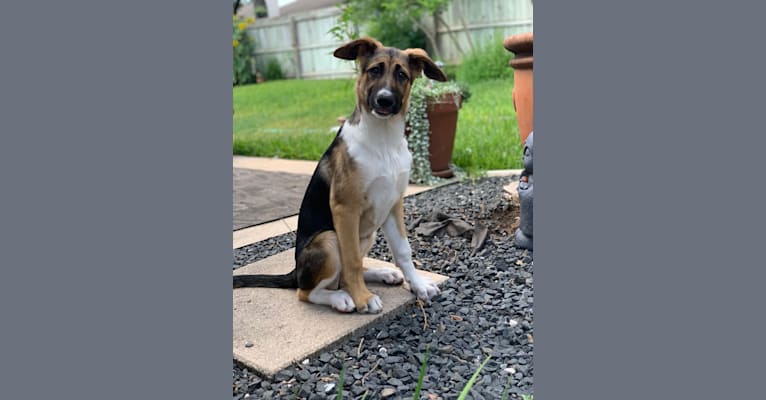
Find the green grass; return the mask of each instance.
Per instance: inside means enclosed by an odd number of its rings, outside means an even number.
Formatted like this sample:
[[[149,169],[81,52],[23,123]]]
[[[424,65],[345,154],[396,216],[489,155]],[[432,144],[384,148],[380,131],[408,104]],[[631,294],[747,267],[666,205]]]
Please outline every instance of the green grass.
[[[337,124],[337,117],[349,115],[353,110],[355,102],[352,79],[339,80],[293,80],[271,81],[260,84],[235,87],[233,96],[234,116],[233,149],[235,154],[313,160],[318,160],[336,135],[328,129]]]
[[[260,84],[235,87],[233,96],[234,112],[233,154],[312,160],[318,160],[332,140],[335,134],[329,128],[337,125],[337,117],[349,115],[354,109],[353,79],[334,80],[298,80],[272,81]],[[512,79],[498,79],[471,84],[472,96],[460,111],[452,163],[472,174],[491,169],[522,168],[522,158],[516,123],[516,115],[511,101]]]
[[[473,95],[465,104],[459,112],[458,125],[453,153],[453,163],[469,172],[481,170],[523,168],[522,157],[522,148],[518,135],[518,128],[516,124],[516,113],[513,108],[512,93],[513,84],[511,79],[500,79],[475,83],[470,86]]]

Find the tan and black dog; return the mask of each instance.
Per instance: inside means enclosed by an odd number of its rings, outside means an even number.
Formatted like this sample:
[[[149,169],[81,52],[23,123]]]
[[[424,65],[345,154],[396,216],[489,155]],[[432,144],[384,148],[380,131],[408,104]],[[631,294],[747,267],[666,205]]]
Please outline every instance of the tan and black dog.
[[[439,293],[439,287],[416,273],[403,219],[403,195],[408,183],[412,158],[404,136],[406,111],[413,80],[423,73],[431,79],[445,81],[446,77],[422,48],[402,50],[384,46],[373,38],[362,38],[351,42],[335,50],[334,56],[341,59],[358,61],[359,75],[356,85],[356,107],[352,115],[339,130],[333,142],[321,158],[309,184],[300,208],[295,254],[296,268],[286,275],[234,275],[234,287],[264,287],[297,288],[299,300],[330,306],[341,312],[354,311],[376,313],[382,310],[381,299],[369,291],[364,282],[382,282],[393,285],[401,284],[404,278],[418,298],[427,300]],[[400,269],[368,269],[363,266],[363,258],[374,244],[376,232],[381,227],[396,264]]]

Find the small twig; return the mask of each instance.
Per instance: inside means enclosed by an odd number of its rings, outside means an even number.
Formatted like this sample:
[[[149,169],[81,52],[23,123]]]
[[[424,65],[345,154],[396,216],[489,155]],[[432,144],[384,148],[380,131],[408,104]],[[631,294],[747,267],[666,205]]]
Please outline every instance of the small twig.
[[[378,367],[380,360],[381,359],[378,359],[372,368],[362,377],[361,381],[362,385],[364,385],[366,378]]]
[[[427,315],[425,312],[423,305],[424,304],[422,300],[418,299],[416,302],[417,306],[418,305],[422,312],[424,320],[423,327],[423,331],[425,331],[428,325],[427,316]]]
[[[357,349],[357,357],[360,357],[361,353],[361,349],[364,341],[364,337],[362,337],[360,341],[359,345]]]

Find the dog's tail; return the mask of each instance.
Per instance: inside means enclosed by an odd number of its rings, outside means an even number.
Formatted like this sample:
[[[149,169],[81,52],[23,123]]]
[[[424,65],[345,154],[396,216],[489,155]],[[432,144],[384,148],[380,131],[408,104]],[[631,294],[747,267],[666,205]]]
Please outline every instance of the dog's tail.
[[[233,288],[250,287],[282,288],[298,288],[296,269],[287,274],[281,275],[237,275],[233,276]]]

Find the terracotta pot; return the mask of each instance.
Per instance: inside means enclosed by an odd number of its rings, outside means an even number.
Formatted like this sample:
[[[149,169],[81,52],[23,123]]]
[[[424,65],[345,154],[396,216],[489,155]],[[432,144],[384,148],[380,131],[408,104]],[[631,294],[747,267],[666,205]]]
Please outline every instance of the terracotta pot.
[[[514,70],[514,84],[512,96],[514,107],[517,113],[517,121],[521,143],[524,143],[529,133],[533,131],[534,100],[533,77],[533,32],[529,32],[506,37],[504,41],[504,46],[508,51],[512,52],[516,55],[509,63]]]
[[[437,100],[428,102],[427,109],[427,117],[430,125],[429,148],[429,158],[431,165],[432,175],[444,178],[449,178],[455,176],[450,165],[453,152],[457,123],[459,109],[462,103],[462,98],[453,94],[448,94]]]

